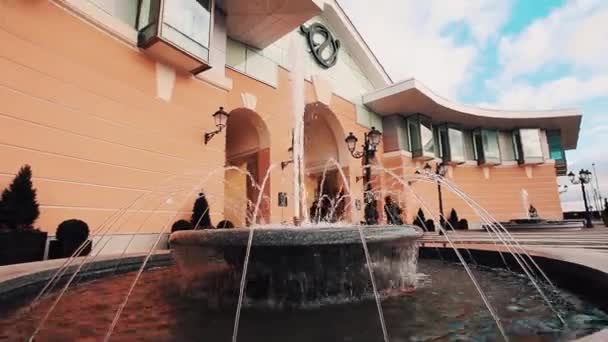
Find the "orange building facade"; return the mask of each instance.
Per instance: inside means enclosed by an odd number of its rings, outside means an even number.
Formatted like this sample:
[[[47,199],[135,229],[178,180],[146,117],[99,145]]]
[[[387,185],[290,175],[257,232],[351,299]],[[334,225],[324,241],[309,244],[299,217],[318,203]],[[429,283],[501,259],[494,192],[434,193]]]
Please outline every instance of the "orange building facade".
[[[42,214],[35,225],[52,235],[60,221],[76,217],[87,222],[93,232],[128,235],[167,232],[176,219],[189,217],[196,194],[203,190],[209,200],[212,223],[226,218],[241,226],[250,224],[257,197],[262,198],[257,221],[271,223],[291,222],[294,214],[293,193],[292,132],[294,128],[293,101],[288,51],[293,44],[301,43],[306,54],[304,145],[306,203],[301,210],[307,211],[318,192],[324,169],[333,191],[351,189],[343,217],[348,221],[361,222],[364,210],[354,202],[363,200],[362,161],[351,157],[343,138],[351,131],[360,139],[374,125],[384,133],[374,161],[373,184],[382,217],[382,200],[387,194],[398,200],[409,223],[420,207],[411,190],[421,197],[433,212],[437,210],[437,186],[418,181],[408,183],[407,179],[427,163],[436,164],[447,157],[415,152],[414,130],[408,130],[406,119],[414,113],[422,113],[436,125],[451,121],[473,131],[479,127],[494,127],[498,130],[538,127],[544,154],[542,161],[481,163],[476,153],[458,162],[449,162],[446,176],[501,221],[525,216],[522,191],[543,218],[559,219],[562,215],[556,178],[556,165],[546,131],[561,129],[562,149],[575,148],[580,120],[579,112],[515,113],[480,112],[436,98],[422,86],[392,82],[335,1],[303,1],[300,8],[267,9],[276,21],[258,20],[251,24],[255,9],[249,14],[234,1],[210,2],[211,32],[203,65],[210,68],[195,75],[183,70],[176,60],[138,47],[138,23],[130,23],[118,8],[120,1],[0,1],[0,187],[6,187],[23,164],[31,164]],[[316,66],[299,25],[321,22],[340,40],[337,65],[327,68]],[[446,215],[453,207],[474,226],[479,220],[472,209],[446,189],[443,198]],[[212,115],[221,105],[230,115],[226,127],[205,145],[202,134],[216,129]],[[282,192],[288,199],[287,207],[279,206],[278,194]],[[260,186],[269,170],[269,175],[260,192],[245,172]],[[141,8],[135,7],[134,21],[141,21]]]

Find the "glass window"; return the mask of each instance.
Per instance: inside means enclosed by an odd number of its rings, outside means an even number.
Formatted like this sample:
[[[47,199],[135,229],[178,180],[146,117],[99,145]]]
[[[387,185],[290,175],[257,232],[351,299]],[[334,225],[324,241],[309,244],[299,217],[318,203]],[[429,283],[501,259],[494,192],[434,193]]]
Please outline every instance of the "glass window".
[[[498,141],[498,133],[496,130],[486,129],[478,129],[473,134],[473,139],[475,154],[476,159],[480,165],[489,164],[500,164],[500,153]]]
[[[519,129],[520,140],[522,148],[523,156],[525,159],[532,158],[543,158],[543,152],[541,142],[539,129]]]
[[[420,127],[420,131],[421,141],[423,148],[424,153],[434,153],[435,151],[434,137],[431,123],[426,120],[421,120]]]
[[[450,158],[451,161],[465,161],[464,148],[464,137],[463,132],[457,129],[453,128],[448,128],[448,134]]]
[[[411,151],[418,151],[422,150],[422,148],[420,140],[420,132],[418,120],[413,119],[415,118],[412,118],[408,119],[408,129]]]
[[[500,159],[500,154],[498,142],[498,138],[497,131],[493,130],[482,130],[482,134],[481,134],[485,160],[494,159]]]
[[[561,139],[561,132],[558,130],[547,130],[547,139],[549,147],[550,154],[550,158],[557,161],[560,160],[565,160],[565,155],[562,144]]]
[[[164,2],[164,6],[162,36],[182,48],[200,58],[208,60],[211,18],[210,7],[210,0],[172,0]]]

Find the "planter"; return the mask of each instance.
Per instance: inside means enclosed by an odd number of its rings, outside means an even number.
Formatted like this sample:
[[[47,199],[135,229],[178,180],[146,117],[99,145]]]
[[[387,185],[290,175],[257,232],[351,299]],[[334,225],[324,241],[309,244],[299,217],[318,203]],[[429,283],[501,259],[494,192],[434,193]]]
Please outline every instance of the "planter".
[[[56,240],[51,240],[49,244],[49,252],[48,257],[49,259],[68,258],[72,256],[76,249],[80,246],[80,242],[67,241],[67,243],[62,243],[62,241]],[[78,256],[86,256],[90,254],[92,247],[92,241],[87,239],[87,243],[83,249]]]
[[[47,233],[31,229],[33,230],[21,230],[0,232],[0,266],[5,265],[30,262],[43,260],[47,237]]]

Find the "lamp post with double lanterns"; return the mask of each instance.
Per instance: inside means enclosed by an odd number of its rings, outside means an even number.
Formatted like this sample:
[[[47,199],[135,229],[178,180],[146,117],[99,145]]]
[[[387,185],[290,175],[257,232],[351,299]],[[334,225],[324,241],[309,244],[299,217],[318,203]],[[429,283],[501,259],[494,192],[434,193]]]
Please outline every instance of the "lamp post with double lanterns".
[[[346,144],[351,156],[357,159],[362,159],[362,165],[364,169],[363,177],[364,183],[364,193],[370,191],[371,187],[370,183],[371,179],[371,161],[374,157],[378,146],[380,142],[382,134],[379,130],[372,126],[369,132],[364,134],[364,143],[362,146],[362,151],[356,151],[358,139],[351,131],[345,139]]]
[[[229,113],[225,112],[223,107],[219,107],[219,110],[217,111],[212,115],[214,119],[217,129],[214,131],[210,132],[206,132],[204,135],[204,141],[205,145],[217,134],[223,131],[224,128],[226,127],[228,118],[229,118]]]
[[[581,169],[577,175],[572,172],[572,171],[567,174],[571,183],[576,185],[581,183],[582,194],[584,202],[586,218],[586,228],[592,228],[593,226],[591,219],[591,214],[589,210],[589,207],[587,199],[585,184],[590,183],[591,179],[591,172],[588,170]]]
[[[442,189],[440,180],[437,180],[438,198],[439,204],[440,220],[440,224],[443,228],[445,225],[445,218],[443,206]],[[444,177],[447,172],[447,165],[443,162],[437,163],[435,167],[434,174],[439,176]],[[428,163],[426,163],[423,169],[425,174],[429,175],[433,174],[432,166]]]

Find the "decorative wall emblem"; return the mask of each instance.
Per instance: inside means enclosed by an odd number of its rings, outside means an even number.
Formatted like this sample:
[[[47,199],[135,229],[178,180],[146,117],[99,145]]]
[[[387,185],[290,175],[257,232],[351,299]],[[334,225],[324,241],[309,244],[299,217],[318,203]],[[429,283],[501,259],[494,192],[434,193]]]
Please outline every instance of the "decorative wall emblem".
[[[331,32],[323,25],[319,23],[312,23],[309,27],[301,26],[300,28],[302,33],[306,34],[309,47],[311,52],[318,63],[325,68],[329,68],[336,64],[340,45],[340,41],[334,38]]]

